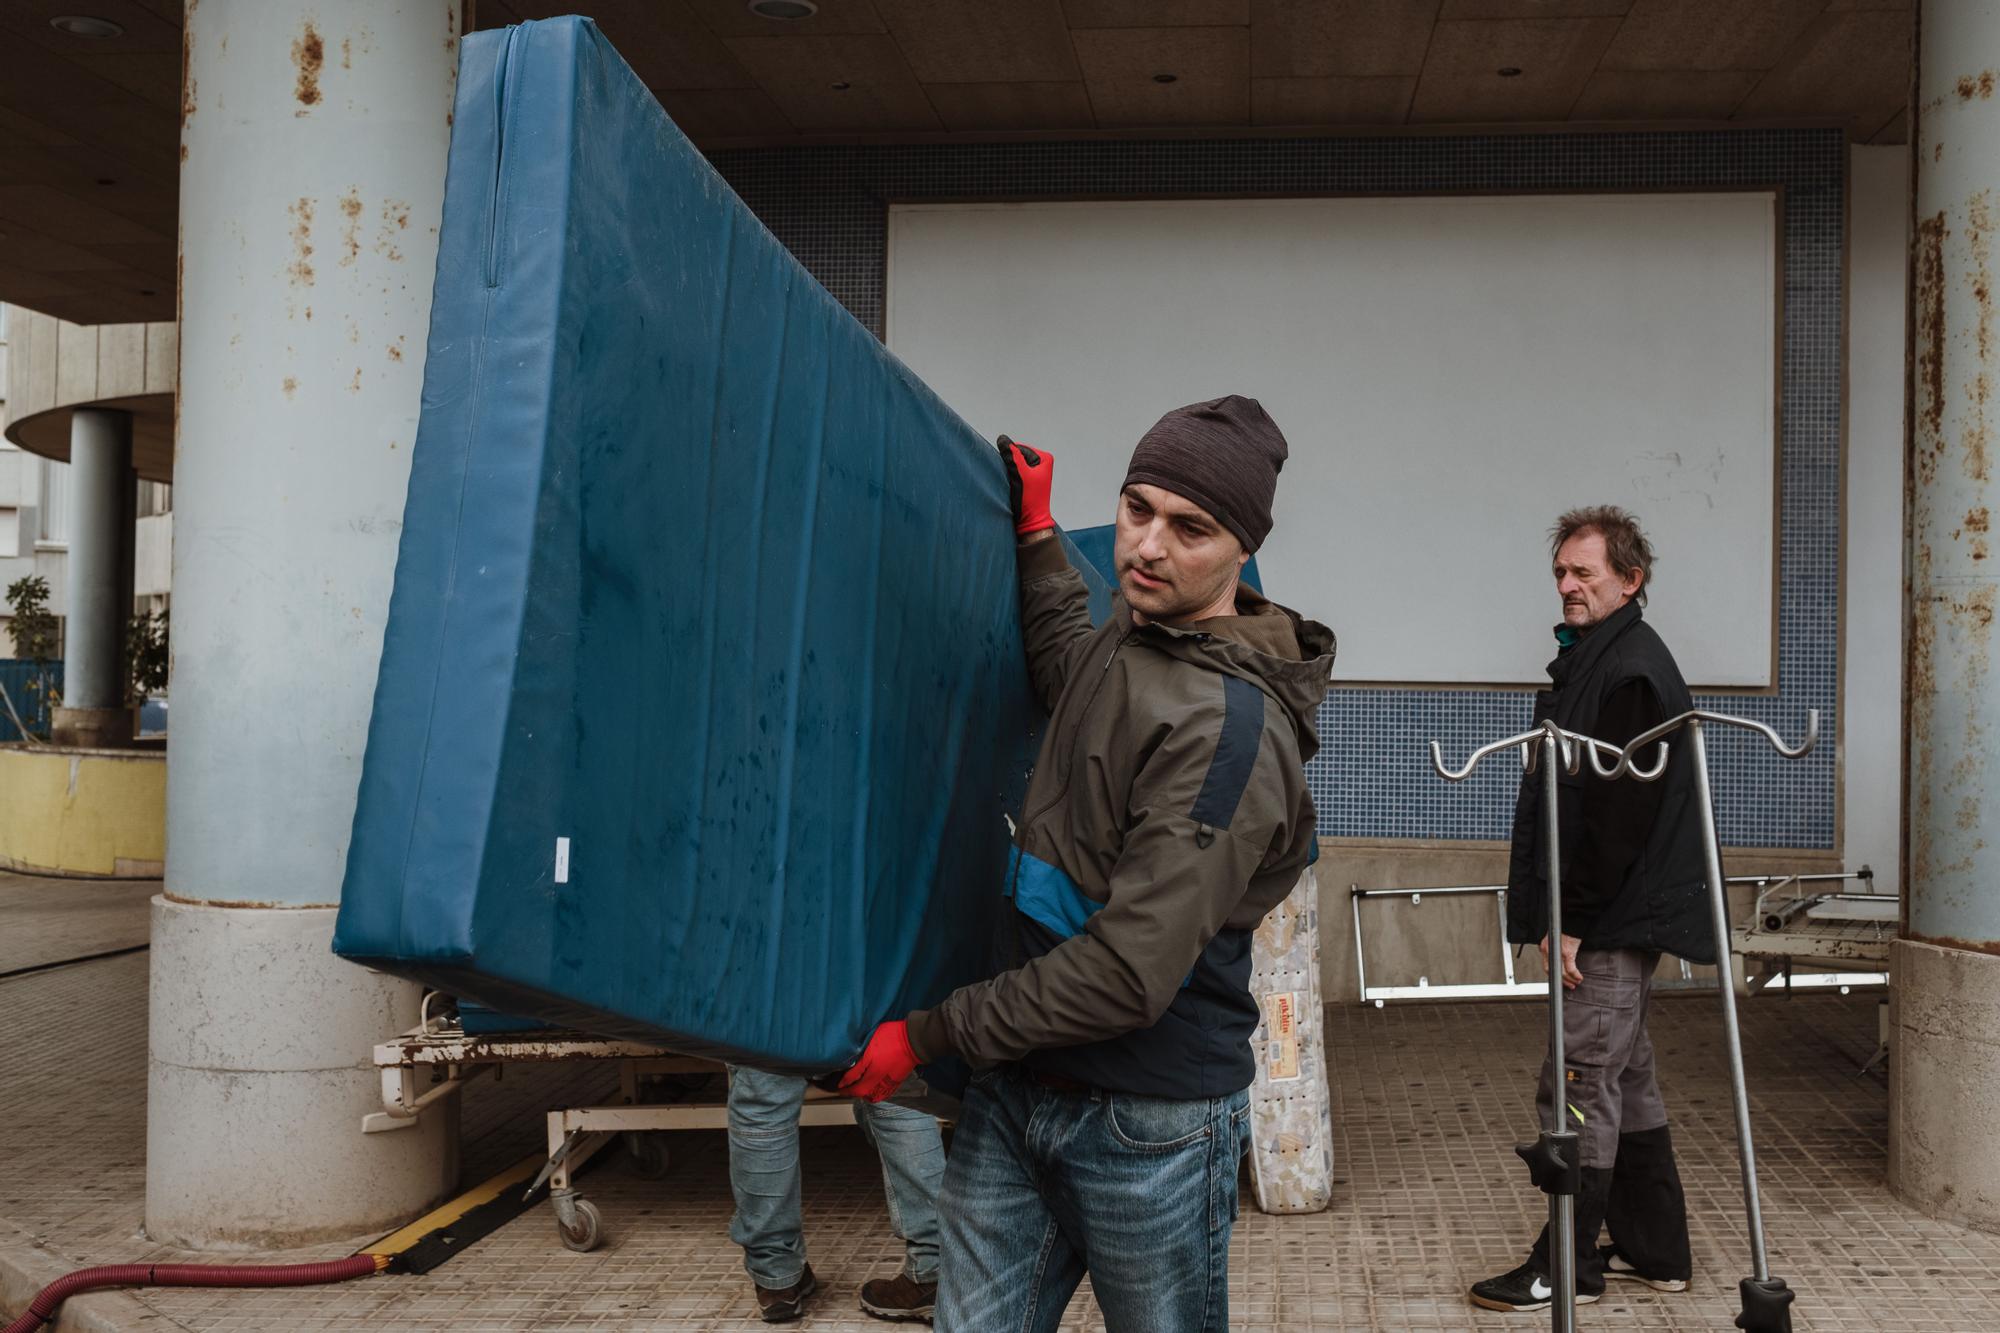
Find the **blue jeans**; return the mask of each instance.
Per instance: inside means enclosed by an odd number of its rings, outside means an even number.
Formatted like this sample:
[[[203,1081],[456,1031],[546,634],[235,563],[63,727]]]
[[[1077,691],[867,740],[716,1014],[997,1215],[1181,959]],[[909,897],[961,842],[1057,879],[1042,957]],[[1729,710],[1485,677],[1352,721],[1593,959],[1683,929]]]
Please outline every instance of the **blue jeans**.
[[[979,1074],[966,1093],[942,1190],[945,1260],[936,1313],[937,1333],[1034,1333],[1056,1329],[1086,1270],[1111,1333],[1185,1333],[1228,1328],[1227,1253],[1237,1209],[1239,1163],[1250,1139],[1248,1090],[1213,1099],[1182,1100],[1050,1090],[1011,1067]]]
[[[736,1205],[729,1236],[744,1249],[746,1269],[757,1285],[776,1290],[799,1281],[807,1264],[801,1210],[798,1121],[808,1084],[801,1078],[732,1066],[728,1107],[731,1185]],[[928,1115],[895,1105],[854,1103],[856,1119],[881,1158],[891,1229],[906,1247],[905,1273],[920,1284],[937,1282],[939,1251],[937,1201],[944,1170],[944,1153],[938,1121]]]

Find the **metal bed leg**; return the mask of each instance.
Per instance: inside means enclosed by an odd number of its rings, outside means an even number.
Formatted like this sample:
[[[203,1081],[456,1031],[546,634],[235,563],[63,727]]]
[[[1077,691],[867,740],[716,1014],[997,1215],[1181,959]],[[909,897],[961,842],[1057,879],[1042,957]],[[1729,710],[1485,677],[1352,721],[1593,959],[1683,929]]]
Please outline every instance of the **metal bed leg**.
[[[602,1243],[604,1232],[601,1214],[596,1205],[578,1194],[571,1184],[573,1170],[597,1150],[609,1136],[579,1129],[564,1133],[564,1111],[547,1112],[547,1128],[550,1158],[536,1184],[546,1179],[561,1241],[565,1248],[581,1253],[593,1250]]]

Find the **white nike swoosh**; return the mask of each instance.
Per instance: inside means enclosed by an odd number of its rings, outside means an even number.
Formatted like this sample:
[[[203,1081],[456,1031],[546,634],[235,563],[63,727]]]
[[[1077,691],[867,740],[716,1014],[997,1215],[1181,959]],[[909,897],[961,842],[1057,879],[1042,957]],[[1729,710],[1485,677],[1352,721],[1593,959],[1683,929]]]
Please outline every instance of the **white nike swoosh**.
[[[1553,1293],[1553,1288],[1538,1277],[1531,1283],[1530,1294],[1534,1299],[1541,1300],[1549,1298]]]

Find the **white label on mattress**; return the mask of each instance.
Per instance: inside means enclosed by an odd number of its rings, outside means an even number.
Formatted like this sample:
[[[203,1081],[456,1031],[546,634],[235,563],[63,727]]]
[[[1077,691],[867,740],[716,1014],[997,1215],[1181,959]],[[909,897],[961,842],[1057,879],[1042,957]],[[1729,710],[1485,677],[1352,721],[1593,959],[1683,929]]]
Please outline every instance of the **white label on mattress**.
[[[557,885],[569,882],[570,840],[567,836],[559,836],[556,841],[554,880]]]
[[[1297,1023],[1299,992],[1273,992],[1264,997],[1267,1041],[1267,1078],[1272,1082],[1295,1080],[1301,1077]]]

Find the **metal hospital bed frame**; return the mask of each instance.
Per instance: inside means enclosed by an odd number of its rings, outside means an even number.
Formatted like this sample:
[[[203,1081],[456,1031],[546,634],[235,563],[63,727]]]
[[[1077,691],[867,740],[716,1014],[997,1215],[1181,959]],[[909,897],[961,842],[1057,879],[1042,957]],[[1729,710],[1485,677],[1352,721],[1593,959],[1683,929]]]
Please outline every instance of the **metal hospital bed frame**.
[[[1517,981],[1514,968],[1515,952],[1505,939],[1507,889],[1505,885],[1462,885],[1418,888],[1366,888],[1349,885],[1360,1001],[1381,1008],[1390,1000],[1543,997],[1546,983]],[[1757,974],[1740,973],[1739,990],[1749,994],[1774,987],[1788,991],[1837,987],[1843,994],[1855,987],[1887,984],[1888,944],[1896,937],[1895,896],[1869,893],[1874,871],[1865,865],[1855,872],[1730,876],[1726,883],[1758,889],[1750,921],[1733,928],[1732,951],[1746,962],[1760,964]],[[1366,943],[1361,910],[1363,899],[1407,899],[1411,907],[1421,907],[1424,898],[1490,895],[1496,899],[1497,941],[1502,981],[1434,984],[1424,975],[1414,984],[1370,985],[1366,976]],[[1679,980],[1656,982],[1661,989],[1708,989],[1713,983],[1695,979],[1683,960]],[[1853,970],[1794,972],[1795,965]],[[1839,886],[1851,880],[1862,884],[1863,891],[1849,893]]]
[[[1854,979],[1854,984],[1875,984],[1886,979],[1890,943],[1898,936],[1898,896],[1872,892],[1873,870],[1864,865],[1858,873],[1745,877],[1730,881],[1752,885],[1759,889],[1747,921],[1734,927],[1732,947],[1737,955],[1766,964],[1766,972],[1748,983],[1753,991],[1786,977],[1799,984],[1809,978],[1791,973],[1795,964],[1837,969],[1820,977]],[[1850,879],[1861,881],[1861,890],[1849,893],[1841,884]],[[1817,984],[1840,984],[1831,979]]]
[[[597,1249],[606,1235],[600,1210],[575,1189],[574,1177],[585,1163],[623,1134],[639,1175],[650,1180],[663,1176],[669,1167],[668,1147],[651,1130],[727,1129],[727,1102],[715,1099],[644,1103],[640,1079],[658,1075],[712,1076],[726,1072],[722,1063],[679,1055],[658,1047],[556,1030],[470,1035],[450,1016],[430,1011],[434,995],[426,995],[419,1025],[375,1047],[372,1060],[380,1075],[383,1110],[363,1117],[364,1133],[392,1132],[414,1126],[425,1109],[458,1094],[471,1080],[490,1072],[498,1079],[507,1065],[594,1062],[617,1068],[619,1099],[611,1104],[546,1111],[548,1161],[529,1192],[547,1184],[562,1245],[579,1253]],[[809,1085],[799,1122],[802,1127],[855,1124],[851,1099]]]

